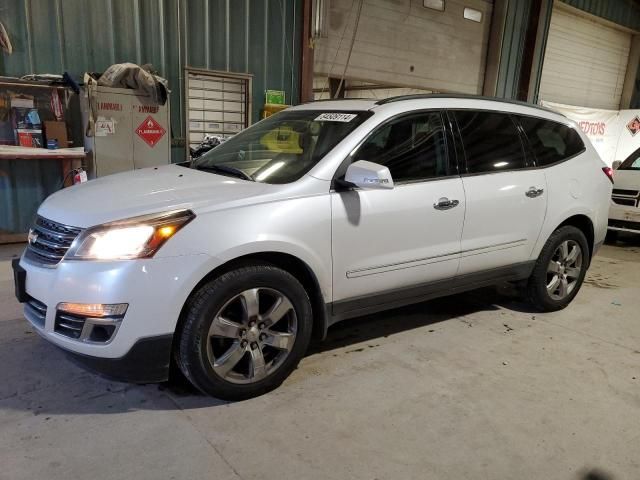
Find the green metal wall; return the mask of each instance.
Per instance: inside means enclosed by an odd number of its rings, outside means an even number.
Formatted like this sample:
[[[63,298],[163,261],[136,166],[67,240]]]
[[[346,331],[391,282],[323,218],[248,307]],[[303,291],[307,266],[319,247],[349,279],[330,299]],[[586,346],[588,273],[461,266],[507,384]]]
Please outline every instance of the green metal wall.
[[[288,102],[296,103],[299,98],[299,70],[302,17],[302,0],[1,0],[0,5],[0,19],[8,30],[14,49],[12,56],[0,55],[0,75],[19,76],[29,73],[61,73],[66,70],[79,79],[85,71],[102,71],[111,64],[129,61],[140,64],[150,63],[170,81],[173,136],[180,139],[186,134],[183,107],[183,70],[184,66],[253,74],[253,121],[258,120],[266,89],[285,90]],[[174,160],[184,154],[184,147],[175,147]]]
[[[518,91],[526,33],[531,9],[532,0],[506,0],[506,12],[496,87],[496,96],[501,98],[516,99]]]
[[[128,62],[153,64],[160,74],[168,79],[171,90],[171,134],[176,141],[172,149],[172,161],[181,161],[184,157],[185,122],[183,92],[184,66],[253,74],[253,122],[258,119],[264,100],[264,89],[285,90],[288,103],[299,102],[302,0],[0,0],[0,19],[7,29],[14,48],[13,55],[0,54],[0,75],[17,77],[30,73],[60,73],[67,71],[80,80],[85,71],[100,72],[113,63]],[[60,188],[59,166],[44,162],[3,161],[0,165],[0,230],[25,233],[38,205],[47,195]]]
[[[640,30],[640,4],[633,0],[560,0],[564,3],[596,16],[635,30]]]

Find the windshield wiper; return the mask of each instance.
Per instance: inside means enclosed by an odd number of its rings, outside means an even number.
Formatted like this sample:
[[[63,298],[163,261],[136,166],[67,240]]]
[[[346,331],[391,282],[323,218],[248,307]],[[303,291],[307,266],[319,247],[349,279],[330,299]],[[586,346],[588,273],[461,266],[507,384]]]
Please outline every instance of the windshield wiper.
[[[243,171],[237,168],[228,165],[216,164],[212,165],[198,165],[194,167],[198,170],[208,171],[230,175],[239,178],[250,181],[255,181],[252,177]]]

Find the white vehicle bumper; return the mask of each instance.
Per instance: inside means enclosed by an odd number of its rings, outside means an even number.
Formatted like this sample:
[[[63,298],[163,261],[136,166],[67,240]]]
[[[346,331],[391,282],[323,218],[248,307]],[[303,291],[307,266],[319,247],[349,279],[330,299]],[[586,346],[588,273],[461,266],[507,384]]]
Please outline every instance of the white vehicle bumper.
[[[113,378],[139,382],[163,381],[167,377],[173,335],[180,312],[189,294],[203,274],[203,269],[210,257],[206,255],[188,255],[184,256],[110,262],[86,261],[63,261],[53,268],[34,265],[23,257],[15,268],[22,268],[26,273],[24,289],[30,300],[25,305],[25,316],[41,336],[70,353],[78,360],[90,368]],[[113,336],[106,341],[70,338],[69,331],[63,332],[57,307],[62,301],[84,304],[128,304],[126,312],[119,322]],[[39,308],[46,307],[45,315],[34,315],[34,310],[29,306],[35,304]]]
[[[635,233],[640,233],[640,208],[620,205],[612,202],[609,212],[608,230],[623,231]]]

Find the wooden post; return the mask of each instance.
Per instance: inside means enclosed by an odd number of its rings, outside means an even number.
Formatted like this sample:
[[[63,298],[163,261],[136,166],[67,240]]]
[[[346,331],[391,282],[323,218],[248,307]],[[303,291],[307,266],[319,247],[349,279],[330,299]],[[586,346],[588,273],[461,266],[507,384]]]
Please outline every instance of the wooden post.
[[[314,60],[314,55],[313,44],[311,36],[312,8],[312,0],[303,0],[302,29],[301,67],[300,78],[300,103],[314,101],[313,88]]]

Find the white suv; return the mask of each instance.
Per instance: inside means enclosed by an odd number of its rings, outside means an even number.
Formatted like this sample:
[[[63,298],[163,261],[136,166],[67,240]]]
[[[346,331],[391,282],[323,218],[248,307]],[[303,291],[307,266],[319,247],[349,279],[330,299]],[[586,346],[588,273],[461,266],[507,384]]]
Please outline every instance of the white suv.
[[[615,186],[612,193],[612,202],[609,214],[609,220],[608,225],[610,238],[614,239],[620,231],[640,234],[640,148],[634,152],[623,162],[618,161],[614,163],[614,172]]]
[[[105,177],[55,193],[41,205],[23,257],[14,264],[17,294],[29,321],[42,336],[94,370],[132,382],[165,381],[171,362],[201,391],[227,400],[259,395],[279,385],[297,365],[313,337],[324,338],[328,327],[337,321],[504,281],[523,281],[529,298],[540,311],[563,309],[577,294],[591,259],[606,236],[612,176],[584,135],[565,116],[525,104],[472,97],[431,95],[374,101],[354,100],[319,102],[293,107],[256,124],[191,163],[139,170]]]

